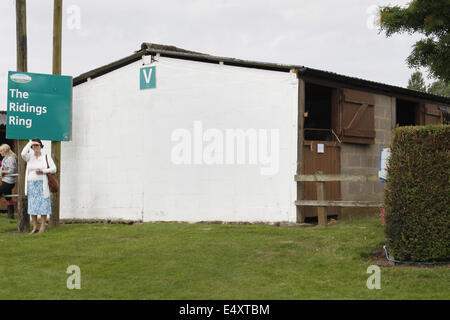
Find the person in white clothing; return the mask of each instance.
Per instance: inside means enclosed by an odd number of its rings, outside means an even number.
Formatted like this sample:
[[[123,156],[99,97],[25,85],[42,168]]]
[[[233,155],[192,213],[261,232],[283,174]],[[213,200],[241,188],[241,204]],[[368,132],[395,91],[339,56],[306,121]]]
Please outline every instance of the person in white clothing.
[[[42,153],[42,149],[44,146],[41,140],[36,138],[29,141],[22,151],[21,156],[27,162],[25,178],[25,193],[28,197],[28,213],[32,218],[33,228],[30,234],[45,232],[47,215],[51,215],[51,210],[50,193],[48,184],[47,173],[56,173],[57,170],[53,160],[49,154]],[[41,215],[41,226],[38,231],[38,215]]]

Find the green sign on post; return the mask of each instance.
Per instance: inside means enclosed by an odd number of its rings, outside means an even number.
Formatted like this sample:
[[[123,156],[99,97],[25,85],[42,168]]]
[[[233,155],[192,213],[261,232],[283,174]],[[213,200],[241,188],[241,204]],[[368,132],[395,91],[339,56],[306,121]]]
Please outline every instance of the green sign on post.
[[[43,140],[60,141],[69,141],[71,138],[71,115],[72,93],[72,76],[65,76],[9,71],[8,76],[7,109],[7,114],[6,137],[9,139],[15,139],[22,140],[36,138]]]

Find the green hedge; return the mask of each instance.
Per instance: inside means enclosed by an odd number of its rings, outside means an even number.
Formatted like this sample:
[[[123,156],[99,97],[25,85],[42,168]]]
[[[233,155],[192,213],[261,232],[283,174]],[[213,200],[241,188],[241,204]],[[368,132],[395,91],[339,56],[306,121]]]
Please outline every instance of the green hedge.
[[[386,231],[388,249],[396,259],[419,262],[432,261],[450,261],[450,179],[450,125],[444,125],[432,126],[401,127],[394,130],[391,145],[391,155],[387,169],[388,175],[385,196],[386,220]]]

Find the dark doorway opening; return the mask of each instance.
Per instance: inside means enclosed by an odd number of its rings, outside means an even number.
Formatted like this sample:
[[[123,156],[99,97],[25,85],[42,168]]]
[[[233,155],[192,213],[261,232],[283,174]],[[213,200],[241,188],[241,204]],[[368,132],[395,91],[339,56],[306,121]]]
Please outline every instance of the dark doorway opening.
[[[332,131],[332,94],[334,89],[329,87],[309,83],[305,83],[305,111],[304,134],[304,140],[334,141]]]
[[[411,126],[418,125],[417,120],[416,122],[417,117],[416,116],[418,108],[418,103],[406,100],[397,99],[396,106],[396,122],[397,126]]]

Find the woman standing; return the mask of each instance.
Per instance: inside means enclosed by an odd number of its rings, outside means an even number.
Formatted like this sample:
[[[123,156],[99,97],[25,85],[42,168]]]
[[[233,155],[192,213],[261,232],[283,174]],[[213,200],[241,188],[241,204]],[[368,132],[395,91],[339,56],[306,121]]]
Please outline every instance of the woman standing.
[[[0,147],[0,154],[3,158],[1,164],[0,175],[2,179],[2,183],[0,186],[0,196],[6,195],[10,195],[16,183],[17,178],[14,176],[2,176],[8,174],[12,174],[17,172],[17,157],[15,153],[11,150],[9,144],[2,144]],[[8,205],[8,215],[10,218],[14,218],[14,211],[13,205],[9,204],[10,197],[4,197],[7,201]]]
[[[25,178],[25,193],[28,197],[28,214],[32,216],[33,229],[30,234],[45,232],[47,215],[51,215],[50,193],[48,184],[47,173],[56,173],[56,167],[50,155],[44,154],[42,152],[43,145],[40,139],[35,138],[28,142],[22,151],[21,156],[27,162]],[[38,229],[37,215],[41,215],[41,226],[39,230]],[[47,168],[47,161],[49,166]]]

